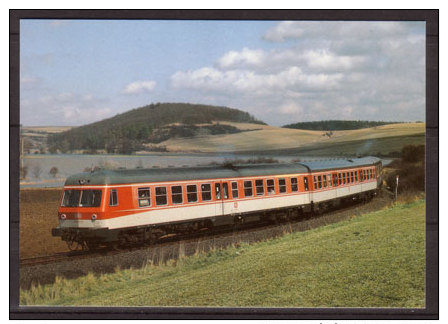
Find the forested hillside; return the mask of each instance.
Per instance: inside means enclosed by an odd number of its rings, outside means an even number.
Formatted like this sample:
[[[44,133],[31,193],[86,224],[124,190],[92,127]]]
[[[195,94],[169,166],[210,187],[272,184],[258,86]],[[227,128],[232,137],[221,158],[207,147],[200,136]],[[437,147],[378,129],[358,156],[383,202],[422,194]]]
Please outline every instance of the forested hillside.
[[[400,123],[398,122],[386,122],[380,121],[342,120],[326,120],[322,121],[300,122],[286,125],[281,127],[286,128],[296,129],[311,130],[328,131],[343,130],[351,130],[358,129],[375,127],[390,124]]]
[[[90,151],[105,150],[109,153],[131,153],[141,149],[143,143],[159,143],[170,138],[179,137],[190,137],[198,135],[208,135],[225,134],[241,132],[238,128],[228,125],[222,125],[218,123],[211,123],[221,121],[262,124],[266,124],[256,119],[248,113],[237,109],[204,105],[175,103],[158,103],[131,110],[108,119],[72,129],[68,131],[48,136],[49,152],[67,152],[75,150],[86,150]]]

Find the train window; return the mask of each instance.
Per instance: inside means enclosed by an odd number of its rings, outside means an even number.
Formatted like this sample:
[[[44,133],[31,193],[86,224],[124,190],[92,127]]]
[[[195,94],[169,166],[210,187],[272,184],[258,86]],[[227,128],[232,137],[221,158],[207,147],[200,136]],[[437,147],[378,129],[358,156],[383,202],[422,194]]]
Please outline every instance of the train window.
[[[328,186],[331,187],[332,187],[332,181],[331,174],[328,174],[327,176]]]
[[[80,207],[99,207],[101,203],[101,197],[102,193],[101,190],[82,190],[80,205]]]
[[[306,177],[304,177],[304,185],[305,191],[309,191],[308,178]]]
[[[354,172],[353,171],[350,173],[351,177],[351,181],[353,184],[354,180]]]
[[[322,178],[319,174],[318,179],[318,186],[320,190],[322,187]]]
[[[317,180],[317,176],[314,176],[314,188],[317,189],[318,187]]]
[[[117,190],[115,189],[111,189],[109,197],[109,206],[117,206],[118,204],[118,199]]]
[[[354,172],[355,180],[357,183],[358,181],[358,171],[356,171]]]
[[[148,187],[144,187],[146,188],[138,188],[138,195],[139,207],[147,207],[151,205],[150,200],[150,188]],[[111,193],[111,198],[112,196],[112,191]]]
[[[183,202],[182,186],[171,186],[171,199],[173,204],[182,204]]]
[[[224,183],[222,184],[223,188],[223,197],[224,199],[228,199],[229,198],[228,195],[228,183]]]
[[[166,205],[167,203],[167,194],[166,187],[156,187],[155,189],[156,205]]]
[[[189,203],[192,202],[197,202],[197,186],[195,185],[188,185],[186,186],[187,190],[187,200]]]
[[[271,195],[275,194],[275,187],[274,180],[272,179],[268,179],[267,182],[267,192],[270,196]]]
[[[323,183],[323,187],[325,187],[326,189],[327,185],[327,180],[326,175],[322,175]]]
[[[296,178],[292,178],[290,179],[291,183],[291,191],[296,192],[298,191],[298,179]]]
[[[342,175],[340,172],[338,175],[339,181],[339,185],[343,184],[342,183]]]
[[[338,181],[337,174],[333,174],[333,186],[338,186]]]
[[[244,189],[245,197],[251,196],[253,195],[252,186],[252,181],[248,180],[249,181],[244,181]]]
[[[233,182],[231,183],[232,193],[232,197],[234,198],[238,198],[238,184],[237,182]]]
[[[263,179],[259,179],[255,180],[256,195],[264,195],[264,186]]]
[[[216,199],[219,200],[221,199],[221,187],[220,183],[215,183],[215,189]]]
[[[343,184],[346,184],[346,173],[342,173]]]
[[[64,193],[61,206],[66,207],[78,207],[79,203],[80,193],[81,195],[81,190],[65,190]]]
[[[210,201],[211,199],[211,185],[209,184],[203,184],[202,183],[201,188],[202,201]]]
[[[287,191],[286,188],[286,181],[283,177],[282,179],[278,179],[279,191],[279,193],[285,193]]]

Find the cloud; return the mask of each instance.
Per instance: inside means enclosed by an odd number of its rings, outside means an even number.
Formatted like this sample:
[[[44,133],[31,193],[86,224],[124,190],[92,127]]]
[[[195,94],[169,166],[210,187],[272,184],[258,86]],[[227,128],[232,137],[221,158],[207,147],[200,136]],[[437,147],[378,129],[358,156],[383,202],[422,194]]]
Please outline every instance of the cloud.
[[[64,20],[53,20],[49,22],[49,26],[50,26],[54,28],[55,28],[59,27],[68,23],[68,21]]]
[[[264,34],[263,39],[274,42],[282,42],[289,38],[298,38],[302,36],[305,32],[301,25],[291,21],[285,21],[278,24],[274,27],[270,29]]]
[[[20,105],[22,119],[21,123],[25,125],[79,125],[91,123],[108,117],[112,114],[112,110],[107,106],[105,100],[97,98],[92,95],[80,95],[68,92],[45,95],[34,100],[26,99],[22,99]],[[35,111],[39,111],[38,115]]]
[[[218,66],[225,69],[228,68],[234,68],[238,66],[258,66],[262,65],[265,61],[265,53],[261,50],[251,50],[247,48],[243,48],[242,52],[231,51],[223,55],[218,61]]]
[[[156,85],[155,81],[149,80],[151,81],[136,81],[129,84],[124,87],[123,92],[125,94],[133,95],[131,94],[139,94],[153,91]]]
[[[171,76],[171,86],[177,90],[190,91],[190,97],[209,98],[210,102],[222,105],[229,105],[246,110],[269,123],[280,125],[297,121],[322,119],[405,120],[424,119],[425,77],[425,23],[407,22],[301,22],[281,22],[264,32],[263,39],[271,45],[261,48],[249,48],[235,49],[222,54],[213,65],[185,71],[178,71]],[[274,45],[280,42],[285,44]]]

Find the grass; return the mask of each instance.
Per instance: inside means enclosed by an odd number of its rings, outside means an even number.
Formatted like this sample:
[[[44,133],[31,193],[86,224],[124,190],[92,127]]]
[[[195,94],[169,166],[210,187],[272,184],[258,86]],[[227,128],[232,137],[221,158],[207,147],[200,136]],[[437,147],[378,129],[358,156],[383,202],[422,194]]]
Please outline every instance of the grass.
[[[407,123],[405,124],[393,124],[370,128],[356,130],[338,131],[334,131],[332,137],[322,136],[325,132],[323,131],[316,131],[281,128],[264,125],[256,125],[256,130],[241,133],[187,138],[179,138],[171,139],[161,143],[171,151],[226,152],[257,151],[289,149],[305,149],[311,153],[312,149],[318,151],[322,149],[321,145],[325,146],[327,152],[329,148],[336,146],[346,149],[346,145],[362,141],[366,145],[365,150],[375,153],[383,148],[381,143],[376,150],[372,150],[367,147],[377,140],[381,140],[393,137],[411,138],[416,135],[420,135],[423,139],[424,144],[425,123]],[[232,126],[237,127],[237,123],[233,123]],[[402,145],[396,150],[401,151]]]
[[[280,238],[251,245],[242,244],[234,247],[188,257],[159,266],[148,265],[141,269],[118,270],[114,273],[97,276],[92,275],[72,280],[58,278],[54,284],[34,287],[20,293],[20,305],[163,306],[301,307],[401,307],[420,308],[425,306],[425,203],[422,199],[414,202],[398,204],[390,208],[356,217],[350,220],[304,232],[288,234]]]

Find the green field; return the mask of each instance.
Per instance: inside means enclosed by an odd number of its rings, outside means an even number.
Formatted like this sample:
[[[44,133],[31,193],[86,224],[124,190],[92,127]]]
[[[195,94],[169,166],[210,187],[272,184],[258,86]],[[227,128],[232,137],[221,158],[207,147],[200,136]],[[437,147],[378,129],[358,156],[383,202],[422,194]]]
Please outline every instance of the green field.
[[[149,265],[142,269],[118,270],[114,273],[98,276],[91,275],[73,280],[58,279],[53,285],[35,287],[20,294],[20,305],[163,306],[221,306],[244,307],[396,307],[423,308],[425,304],[425,204],[424,199],[352,218],[346,221],[303,232],[288,234],[280,238],[251,245],[243,244],[239,246],[185,258],[160,266]]]

